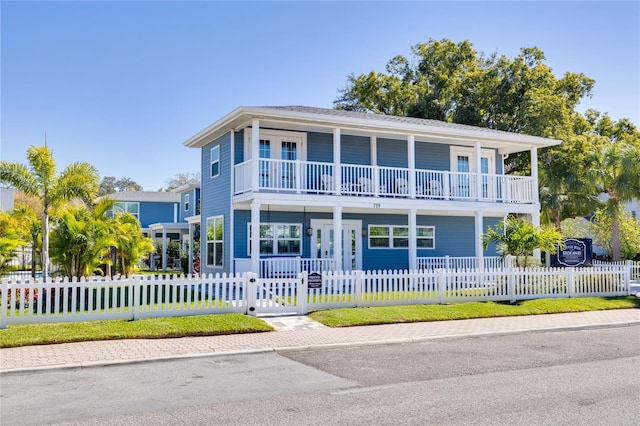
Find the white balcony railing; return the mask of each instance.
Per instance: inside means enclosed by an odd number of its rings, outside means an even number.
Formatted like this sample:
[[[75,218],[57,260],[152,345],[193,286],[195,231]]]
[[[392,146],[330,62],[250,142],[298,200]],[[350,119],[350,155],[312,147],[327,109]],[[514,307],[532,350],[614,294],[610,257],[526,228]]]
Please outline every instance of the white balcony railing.
[[[267,191],[326,194],[353,196],[396,197],[444,200],[456,200],[509,203],[532,203],[536,201],[536,183],[531,176],[518,176],[470,173],[416,169],[413,177],[409,168],[399,168],[379,166],[342,164],[339,168],[341,180],[336,179],[336,168],[334,163],[287,160],[259,159],[258,188],[252,188],[252,160],[246,161],[235,166],[234,176],[235,194],[239,194],[249,191]]]

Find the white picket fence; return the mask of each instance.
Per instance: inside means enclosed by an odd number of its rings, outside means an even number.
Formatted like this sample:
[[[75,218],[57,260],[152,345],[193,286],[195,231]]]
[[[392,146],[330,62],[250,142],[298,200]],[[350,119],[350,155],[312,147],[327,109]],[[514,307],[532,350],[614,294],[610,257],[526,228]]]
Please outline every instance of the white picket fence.
[[[139,276],[126,279],[110,279],[98,277],[78,280],[60,279],[44,283],[29,279],[20,282],[3,279],[0,290],[0,329],[10,324],[26,324],[120,319],[135,320],[141,318],[227,313],[244,313],[253,315],[270,312],[306,314],[309,310],[348,307],[358,307],[479,301],[512,301],[539,298],[600,296],[621,296],[630,294],[631,269],[629,265],[608,265],[588,268],[517,268],[449,270],[439,269],[411,271],[326,271],[310,283],[306,271],[296,277],[260,278],[255,274],[146,277]]]
[[[593,260],[593,266],[624,266],[629,268],[631,281],[632,280],[640,281],[640,261],[635,261],[629,260],[613,262],[611,261],[605,261]]]

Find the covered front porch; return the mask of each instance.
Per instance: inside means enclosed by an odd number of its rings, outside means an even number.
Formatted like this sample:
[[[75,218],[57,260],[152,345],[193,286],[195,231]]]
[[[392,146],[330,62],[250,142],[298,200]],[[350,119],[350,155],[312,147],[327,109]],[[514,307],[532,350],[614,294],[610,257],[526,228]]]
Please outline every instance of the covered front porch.
[[[365,199],[347,200],[339,206],[329,206],[307,200],[305,205],[294,204],[284,195],[274,199],[266,199],[265,195],[253,194],[253,201],[236,205],[231,260],[232,272],[254,272],[264,277],[293,276],[302,271],[312,272],[364,270],[414,270],[435,269],[496,268],[501,262],[493,246],[484,251],[480,239],[488,227],[495,225],[514,209],[495,209],[495,205],[486,204],[474,210],[471,204],[454,206],[441,201],[427,204],[416,200],[414,204],[392,199],[372,205]],[[522,205],[514,213],[528,216],[533,223],[539,223],[538,207]]]

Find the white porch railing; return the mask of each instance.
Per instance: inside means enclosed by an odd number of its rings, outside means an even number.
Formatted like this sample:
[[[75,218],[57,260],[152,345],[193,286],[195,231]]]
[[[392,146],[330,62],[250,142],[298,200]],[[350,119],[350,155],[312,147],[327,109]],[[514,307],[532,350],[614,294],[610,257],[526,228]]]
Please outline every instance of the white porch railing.
[[[251,190],[305,193],[338,194],[352,196],[414,197],[419,199],[464,200],[510,203],[535,203],[536,183],[531,176],[516,176],[428,170],[416,170],[412,180],[409,168],[401,168],[365,165],[340,164],[341,183],[336,182],[334,176],[336,169],[333,163],[292,160],[259,159],[259,188],[255,189],[251,187],[252,160],[246,161],[235,166],[234,173],[234,194],[240,194]]]
[[[445,256],[441,257],[417,257],[417,269],[420,270],[442,269],[449,270],[454,270],[473,269],[477,268],[477,261],[476,257],[456,257]],[[483,259],[484,269],[494,269],[513,265],[509,257],[505,258],[497,256],[485,256]]]
[[[315,259],[296,257],[275,257],[260,259],[260,271],[259,276],[262,278],[285,278],[296,277],[298,273],[305,272],[324,272],[334,270],[334,259]]]

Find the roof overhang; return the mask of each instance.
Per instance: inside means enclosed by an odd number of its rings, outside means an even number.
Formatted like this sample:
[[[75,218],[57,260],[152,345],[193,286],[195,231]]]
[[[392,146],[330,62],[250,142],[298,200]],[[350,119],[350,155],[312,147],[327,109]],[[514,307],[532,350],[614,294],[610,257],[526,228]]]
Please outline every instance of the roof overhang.
[[[341,128],[341,133],[367,136],[376,135],[380,137],[403,138],[413,135],[416,141],[420,141],[473,146],[478,141],[484,148],[496,148],[501,155],[560,144],[559,140],[521,134],[446,123],[439,125],[428,124],[433,120],[424,120],[426,123],[404,122],[400,120],[391,120],[371,114],[366,116],[359,114],[353,116],[336,114],[325,114],[314,112],[264,107],[239,107],[184,142],[184,146],[198,148],[202,147],[232,130],[240,130],[250,126],[253,119],[258,119],[261,127],[277,128],[283,127],[289,130],[330,132],[335,128]]]

